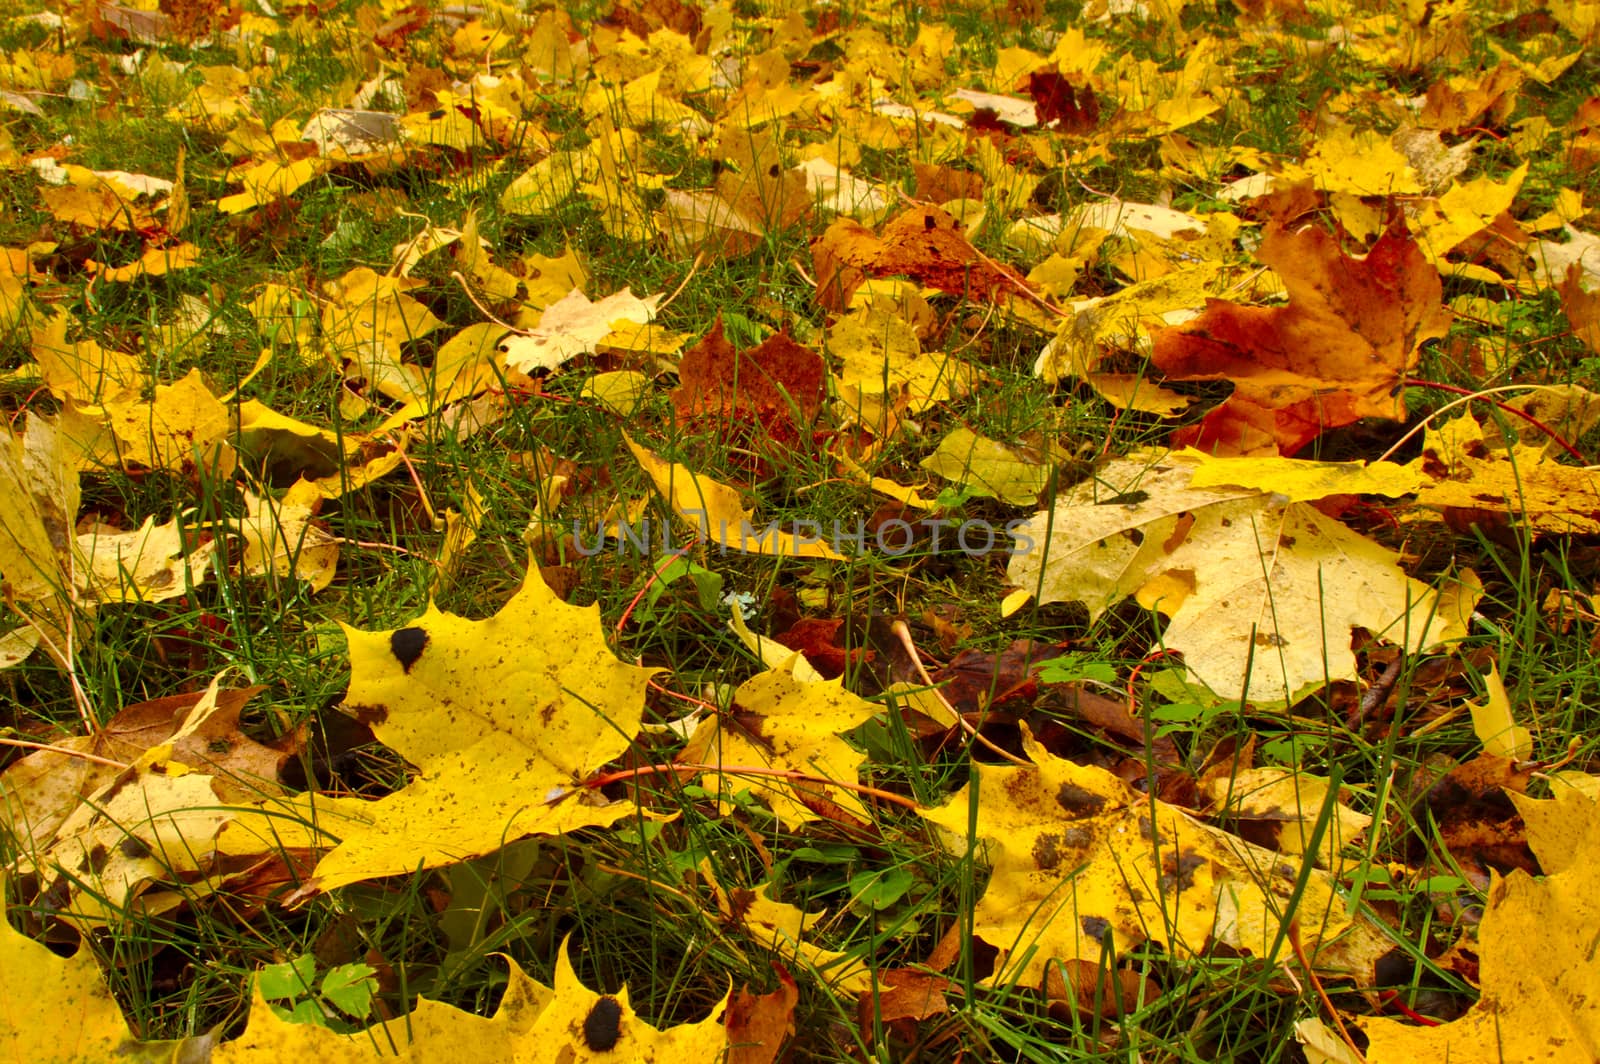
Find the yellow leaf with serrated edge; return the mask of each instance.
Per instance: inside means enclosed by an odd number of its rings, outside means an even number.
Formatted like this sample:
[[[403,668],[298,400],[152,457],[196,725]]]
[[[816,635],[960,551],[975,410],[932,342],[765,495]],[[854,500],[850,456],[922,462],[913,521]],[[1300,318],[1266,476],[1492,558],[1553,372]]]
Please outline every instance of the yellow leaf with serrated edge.
[[[719,883],[710,859],[701,863],[700,871],[712,888],[724,919],[741,925],[759,946],[773,951],[791,962],[798,961],[814,969],[825,982],[849,994],[871,989],[874,982],[873,972],[860,959],[815,945],[808,940],[807,929],[818,920],[798,907],[772,899],[773,883],[764,883],[758,889],[729,888]]]
[[[383,742],[420,769],[420,776],[399,791],[372,802],[344,802],[339,809],[363,821],[340,828],[341,843],[316,866],[313,885],[320,890],[381,875],[401,874],[479,856],[527,833],[555,834],[583,826],[604,826],[637,811],[630,802],[607,803],[581,786],[598,767],[624,751],[639,728],[645,685],[653,671],[620,662],[606,646],[597,606],[575,607],[561,601],[532,566],[519,591],[493,616],[478,622],[430,608],[409,625],[391,631],[367,632],[346,628],[353,673],[345,704]]]
[[[1484,751],[1492,756],[1523,760],[1533,757],[1532,735],[1527,729],[1515,724],[1512,706],[1497,666],[1492,666],[1489,673],[1484,676],[1485,698],[1483,703],[1468,703],[1472,718],[1474,732],[1484,747]]]
[[[734,794],[746,789],[766,801],[784,825],[793,826],[824,817],[805,803],[827,803],[864,822],[870,817],[858,794],[809,781],[784,781],[758,775],[740,776],[738,767],[790,770],[855,785],[863,757],[840,736],[876,715],[882,708],[845,690],[840,680],[801,680],[790,661],[747,680],[733,696],[737,710],[728,718],[708,717],[689,741],[686,760],[729,771],[722,779],[723,793]]]
[[[340,1033],[318,1023],[298,1023],[277,1016],[256,985],[252,993],[248,1025],[240,1036],[215,1047],[210,1058],[217,1064],[275,1064],[288,1060],[314,1060],[322,1064],[365,1064],[381,1057],[394,1059],[415,1064],[444,1057],[452,1048],[470,1044],[474,1057],[486,1061],[511,1061],[521,1040],[554,999],[555,991],[530,979],[513,960],[509,962],[510,976],[495,1015],[486,1018],[422,996],[407,1014],[352,1034]]]
[[[1048,484],[1055,462],[1065,457],[1053,448],[1046,453],[1011,446],[978,435],[968,428],[958,427],[945,436],[934,453],[920,463],[922,467],[950,481],[963,485],[970,494],[994,497],[1016,505],[1034,503]]]
[[[5,883],[0,879],[0,1059],[37,1064],[75,1064],[80,1061],[125,1059],[139,1046],[101,974],[91,951],[83,944],[68,958],[14,930],[4,912]]]
[[[1308,502],[1339,494],[1369,494],[1397,498],[1417,490],[1425,479],[1417,462],[1405,466],[1389,462],[1321,462],[1293,459],[1275,455],[1243,457],[1212,457],[1192,448],[1186,448],[1177,454],[1199,463],[1188,482],[1192,488],[1240,487],[1270,492],[1294,502]]]
[[[1600,533],[1600,471],[1551,461],[1542,447],[1515,442],[1511,448],[1485,446],[1483,428],[1470,417],[1459,418],[1429,431],[1425,437],[1423,467],[1429,478],[1417,493],[1417,503],[1428,507],[1502,511],[1524,522],[1533,531],[1578,534]]]
[[[1538,1061],[1542,1064],[1589,1064],[1600,1057],[1600,1002],[1593,988],[1600,985],[1600,959],[1592,947],[1593,928],[1600,926],[1600,863],[1587,858],[1600,843],[1600,804],[1575,787],[1555,786],[1552,799],[1540,801],[1515,793],[1511,798],[1528,821],[1528,842],[1546,874],[1539,880],[1519,869],[1504,877],[1494,875],[1477,938],[1480,1000],[1458,1020],[1424,1028],[1382,1017],[1361,1017],[1356,1021],[1368,1037],[1367,1064],[1414,1064],[1418,1061],[1450,1061],[1454,1064],[1499,1064],[1511,1061]]]
[[[244,185],[244,191],[224,197],[216,202],[217,209],[224,214],[236,214],[284,199],[332,167],[332,162],[317,155],[288,163],[272,159],[261,163],[239,174],[239,179]]]

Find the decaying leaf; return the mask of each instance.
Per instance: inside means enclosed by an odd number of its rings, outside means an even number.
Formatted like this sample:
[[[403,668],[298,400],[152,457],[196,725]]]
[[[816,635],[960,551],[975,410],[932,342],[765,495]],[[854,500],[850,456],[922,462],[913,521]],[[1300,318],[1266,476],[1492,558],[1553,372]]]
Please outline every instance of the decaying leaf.
[[[1049,481],[1055,466],[1065,455],[1053,450],[1045,453],[1008,445],[980,436],[964,426],[953,430],[942,439],[937,449],[921,463],[922,467],[964,487],[970,494],[996,497],[1015,506],[1035,503]]]
[[[409,1014],[352,1034],[341,1034],[319,1024],[293,1023],[278,1017],[257,989],[253,997],[249,1025],[238,1039],[218,1045],[211,1058],[221,1064],[263,1064],[291,1059],[343,1062],[371,1061],[378,1045],[380,1055],[417,1064],[459,1054],[466,1046],[477,1059],[532,1064],[560,1061],[581,1064],[619,1059],[666,1064],[677,1061],[718,1059],[728,1042],[720,1019],[727,997],[702,1022],[657,1029],[643,1020],[629,1006],[626,988],[615,996],[593,993],[579,981],[564,946],[558,957],[553,986],[547,987],[527,977],[513,960],[505,993],[493,1017],[484,1017],[423,997]]]
[[[1430,480],[1417,493],[1418,504],[1460,513],[1469,519],[1488,514],[1502,520],[1508,515],[1524,522],[1536,532],[1590,534],[1600,530],[1600,477],[1594,470],[1559,463],[1548,456],[1544,447],[1517,442],[1509,448],[1486,444],[1482,427],[1470,417],[1460,417],[1430,430],[1425,438],[1423,468]]]
[[[1334,881],[1320,871],[1303,874],[1304,888],[1295,905],[1288,903],[1303,873],[1296,862],[1198,822],[1179,809],[1134,791],[1110,772],[1053,757],[1024,730],[1024,748],[1033,765],[1026,767],[976,765],[973,781],[946,804],[923,815],[958,838],[966,838],[975,804],[978,835],[994,871],[974,913],[974,933],[1003,952],[992,979],[1040,986],[1053,960],[1101,963],[1143,941],[1157,941],[1177,957],[1200,955],[1213,943],[1225,944],[1268,962],[1287,954],[1287,920],[1297,919],[1302,940],[1323,967],[1366,977],[1368,965],[1388,947],[1372,942],[1336,899]],[[1352,928],[1353,954],[1339,957],[1335,941]]]
[[[862,756],[840,736],[878,713],[879,707],[845,690],[840,680],[807,681],[796,678],[792,661],[760,673],[737,688],[729,719],[707,718],[690,740],[684,759],[712,766],[725,774],[723,787],[731,793],[746,790],[765,799],[781,821],[790,826],[824,817],[837,820],[839,811],[864,822],[869,815],[857,793],[807,781],[784,782],[756,775],[740,776],[739,767],[788,770],[855,785]]]
[[[526,335],[516,336],[501,342],[506,367],[525,373],[555,369],[581,354],[590,352],[622,323],[644,324],[653,320],[659,295],[640,299],[626,288],[593,303],[582,292],[575,289],[545,309],[536,326]]]
[[[88,1060],[121,1059],[138,1046],[88,947],[82,945],[71,957],[64,958],[13,929],[4,912],[4,897],[0,894],[0,1058],[44,1064],[72,1064]]]
[[[743,552],[790,557],[841,558],[822,538],[820,526],[810,535],[801,535],[775,527],[757,528],[753,522],[753,510],[745,509],[736,490],[711,478],[691,472],[686,466],[666,461],[628,438],[627,443],[635,457],[674,512],[707,541]]]
[[[753,349],[738,351],[724,336],[720,318],[699,344],[684,353],[679,363],[679,383],[671,398],[681,418],[712,418],[758,429],[777,442],[794,445],[809,431],[826,395],[824,363],[820,355],[783,334],[775,334]]]

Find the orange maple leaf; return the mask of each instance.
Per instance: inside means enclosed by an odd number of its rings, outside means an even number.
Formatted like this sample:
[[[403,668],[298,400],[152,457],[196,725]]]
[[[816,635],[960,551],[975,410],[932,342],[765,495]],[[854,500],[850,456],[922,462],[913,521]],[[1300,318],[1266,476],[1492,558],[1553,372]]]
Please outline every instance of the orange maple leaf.
[[[1367,417],[1401,419],[1405,410],[1395,391],[1418,360],[1420,343],[1443,336],[1450,322],[1437,272],[1400,225],[1391,227],[1364,257],[1345,255],[1334,236],[1315,227],[1293,232],[1274,225],[1265,235],[1256,257],[1279,273],[1290,296],[1287,307],[1264,308],[1211,299],[1199,318],[1155,335],[1153,361],[1171,380],[1231,380],[1236,391],[1200,423],[1175,433],[1174,442],[1221,454],[1293,453],[1324,431]]]
[[[812,245],[820,305],[835,312],[845,310],[854,291],[867,277],[909,276],[921,284],[976,299],[999,299],[1008,294],[1036,300],[1023,281],[977,251],[964,235],[960,221],[936,205],[919,205],[908,209],[886,223],[879,236],[851,219],[837,219]]]

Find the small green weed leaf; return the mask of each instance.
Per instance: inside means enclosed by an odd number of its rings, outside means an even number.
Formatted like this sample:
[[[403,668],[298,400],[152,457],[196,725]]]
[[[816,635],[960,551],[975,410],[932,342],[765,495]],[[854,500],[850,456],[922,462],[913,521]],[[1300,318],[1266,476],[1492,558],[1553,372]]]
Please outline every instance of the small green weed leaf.
[[[257,974],[257,985],[263,997],[271,1001],[304,997],[312,992],[315,985],[315,958],[309,953],[290,961],[266,965]]]

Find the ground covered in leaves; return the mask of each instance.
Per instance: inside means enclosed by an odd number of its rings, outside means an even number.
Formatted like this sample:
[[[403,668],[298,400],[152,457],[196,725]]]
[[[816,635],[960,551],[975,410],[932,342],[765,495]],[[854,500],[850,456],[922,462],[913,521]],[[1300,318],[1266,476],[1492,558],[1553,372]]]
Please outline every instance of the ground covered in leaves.
[[[1586,1061],[1600,1053],[1596,754],[1600,451],[1600,4],[1585,0],[1358,5],[1336,0],[1116,0],[995,6],[631,0],[581,5],[88,1],[8,10],[0,29],[0,578],[0,1057],[21,1060],[783,1060]]]

